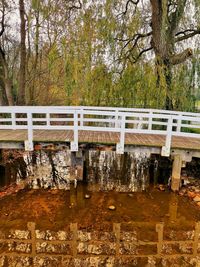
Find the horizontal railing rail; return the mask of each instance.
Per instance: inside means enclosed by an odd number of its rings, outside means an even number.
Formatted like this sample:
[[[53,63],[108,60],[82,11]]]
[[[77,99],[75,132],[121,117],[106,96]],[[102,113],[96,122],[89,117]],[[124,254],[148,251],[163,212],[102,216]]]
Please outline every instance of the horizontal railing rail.
[[[148,134],[157,134],[166,136],[165,144],[162,148],[162,155],[169,156],[172,136],[184,136],[200,138],[200,113],[181,112],[150,109],[102,107],[64,106],[9,106],[2,106],[0,109],[0,130],[27,130],[29,139],[25,140],[25,150],[33,150],[33,130],[72,130],[74,134],[74,139],[71,143],[71,151],[78,151],[78,130],[87,131],[115,132],[120,134],[120,140],[116,148],[118,153],[124,153],[125,135],[129,133]]]

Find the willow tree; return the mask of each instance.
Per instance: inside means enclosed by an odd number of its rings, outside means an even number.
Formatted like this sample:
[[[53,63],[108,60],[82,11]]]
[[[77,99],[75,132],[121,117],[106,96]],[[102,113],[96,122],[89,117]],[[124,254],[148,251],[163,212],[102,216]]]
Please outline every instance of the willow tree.
[[[123,29],[121,36],[118,34],[117,40],[123,43],[122,50],[125,51],[124,55],[135,64],[143,55],[152,50],[155,55],[155,63],[157,78],[157,88],[161,90],[164,88],[166,97],[165,104],[165,109],[173,109],[172,88],[173,66],[184,62],[193,55],[193,46],[188,47],[188,40],[197,35],[200,34],[200,29],[198,13],[200,6],[199,1],[182,0],[150,0],[149,7],[147,8],[142,4],[140,0],[130,0],[126,1],[119,1],[124,3],[124,10],[122,14],[123,27],[129,27],[129,31]],[[133,18],[139,16],[140,23],[133,31],[131,34],[130,29],[131,14]],[[129,22],[129,24],[126,23],[126,17]],[[184,41],[186,41],[184,45],[182,45]]]

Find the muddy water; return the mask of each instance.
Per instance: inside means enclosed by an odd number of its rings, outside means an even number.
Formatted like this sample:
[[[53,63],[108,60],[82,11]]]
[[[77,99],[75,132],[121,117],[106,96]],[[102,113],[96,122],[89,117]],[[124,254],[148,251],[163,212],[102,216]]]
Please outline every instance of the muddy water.
[[[89,186],[79,183],[75,189],[73,184],[70,191],[58,190],[46,190],[42,189],[36,190],[29,190],[25,189],[13,194],[0,199],[0,228],[26,229],[28,221],[35,222],[38,229],[46,229],[57,230],[66,229],[70,223],[78,222],[79,228],[85,228],[109,230],[113,223],[150,222],[148,223],[163,222],[167,225],[177,227],[184,229],[188,227],[194,227],[196,221],[200,221],[200,208],[196,206],[193,202],[186,197],[180,196],[171,192],[167,188],[164,192],[152,187],[147,192],[135,193],[121,193],[113,191],[105,192],[92,192]],[[109,210],[109,205],[114,205],[116,210]],[[84,198],[87,193],[89,195],[89,199]]]
[[[44,267],[128,267],[137,266],[141,267],[182,266],[200,266],[200,223],[200,208],[186,197],[172,193],[165,188],[164,192],[151,186],[147,192],[125,193],[113,191],[102,192],[94,187],[79,183],[75,189],[72,183],[69,191],[61,190],[25,189],[0,199],[0,266],[19,267],[29,266]],[[115,210],[109,210],[110,205],[115,206]],[[86,194],[89,198],[85,198]]]

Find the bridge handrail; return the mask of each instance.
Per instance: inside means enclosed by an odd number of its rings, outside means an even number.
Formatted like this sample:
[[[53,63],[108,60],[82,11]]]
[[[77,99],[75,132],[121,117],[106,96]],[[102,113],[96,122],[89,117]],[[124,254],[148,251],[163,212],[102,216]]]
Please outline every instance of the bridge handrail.
[[[200,117],[200,113],[192,112],[175,111],[167,110],[155,109],[137,108],[133,108],[113,107],[106,107],[88,106],[0,106],[0,110],[5,111],[17,111],[15,112],[27,110],[27,108],[32,111],[44,110],[45,111],[50,109],[51,111],[56,110],[64,111],[69,110],[97,110],[101,111],[128,112],[149,113],[154,113],[172,115],[176,115]]]
[[[200,137],[199,133],[184,132],[184,129],[189,129],[193,128],[199,130],[200,128],[200,113],[183,112],[175,111],[170,111],[151,109],[125,108],[106,107],[62,106],[0,106],[0,130],[9,129],[13,130],[20,129],[28,131],[28,140],[25,140],[25,146],[26,150],[33,150],[33,130],[73,130],[74,134],[74,139],[71,143],[71,151],[78,151],[78,130],[120,132],[120,141],[117,145],[117,153],[124,153],[125,134],[129,133],[148,134],[161,134],[166,136],[165,146],[162,147],[162,155],[170,155],[171,139],[172,136],[179,136]]]

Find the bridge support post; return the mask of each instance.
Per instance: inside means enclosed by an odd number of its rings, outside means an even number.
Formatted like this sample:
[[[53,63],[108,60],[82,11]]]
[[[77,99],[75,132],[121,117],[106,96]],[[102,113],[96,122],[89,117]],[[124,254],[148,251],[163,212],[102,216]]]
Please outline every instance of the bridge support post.
[[[77,152],[78,150],[78,114],[76,110],[75,109],[74,116],[74,139],[72,142],[71,140],[70,147],[71,152]]]
[[[34,150],[33,141],[33,130],[32,119],[32,115],[31,113],[27,113],[27,118],[28,134],[28,140],[25,140],[24,143],[26,152],[27,151],[32,151]]]
[[[123,113],[121,116],[121,126],[120,137],[120,141],[121,142],[117,143],[116,149],[116,153],[119,154],[124,154],[124,150],[125,138],[125,116]]]
[[[172,174],[171,187],[172,191],[178,191],[180,187],[181,181],[181,176],[182,160],[182,156],[180,154],[176,154],[175,156],[174,154],[174,159],[172,169]]]
[[[163,146],[161,152],[161,156],[168,157],[170,156],[171,143],[172,131],[172,127],[173,119],[171,115],[169,119],[168,118],[167,130],[167,134],[165,144],[165,146]]]

